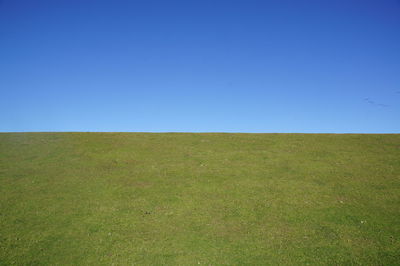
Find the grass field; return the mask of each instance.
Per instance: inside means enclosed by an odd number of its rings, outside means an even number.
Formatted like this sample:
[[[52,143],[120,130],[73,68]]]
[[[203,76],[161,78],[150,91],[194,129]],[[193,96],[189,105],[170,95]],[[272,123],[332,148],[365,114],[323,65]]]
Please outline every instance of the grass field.
[[[400,265],[400,135],[241,134],[143,133],[1,133],[0,138],[0,264],[37,265],[49,264],[154,265],[164,264],[175,265],[287,265],[291,264],[346,265]]]

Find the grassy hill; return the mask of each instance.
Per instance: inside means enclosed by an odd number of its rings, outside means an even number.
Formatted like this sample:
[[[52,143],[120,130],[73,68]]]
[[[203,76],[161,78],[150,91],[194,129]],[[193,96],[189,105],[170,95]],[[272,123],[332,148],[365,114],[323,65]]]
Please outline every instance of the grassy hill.
[[[342,264],[387,265],[400,263],[400,135],[262,134],[208,134],[176,133],[162,134],[140,133],[1,133],[0,138],[0,264],[34,265],[39,264],[103,264],[107,265],[146,264],[194,265],[293,264]]]

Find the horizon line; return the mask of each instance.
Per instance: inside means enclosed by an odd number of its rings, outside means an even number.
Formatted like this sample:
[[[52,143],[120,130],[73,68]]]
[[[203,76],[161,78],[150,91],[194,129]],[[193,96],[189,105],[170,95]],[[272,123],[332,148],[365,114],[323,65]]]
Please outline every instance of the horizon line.
[[[23,133],[137,133],[144,134],[142,133],[157,134],[311,134],[322,134],[329,135],[327,134],[336,135],[346,135],[344,134],[353,135],[358,135],[356,134],[365,135],[396,135],[400,134],[400,132],[370,132],[366,133],[360,132],[239,132],[241,131],[235,132],[213,131],[199,131],[195,132],[187,131],[0,131],[0,134]]]

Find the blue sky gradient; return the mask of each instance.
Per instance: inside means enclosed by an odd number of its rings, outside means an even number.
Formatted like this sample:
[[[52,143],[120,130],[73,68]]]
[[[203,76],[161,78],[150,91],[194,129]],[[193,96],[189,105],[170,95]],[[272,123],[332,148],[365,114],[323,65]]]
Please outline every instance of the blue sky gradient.
[[[259,0],[166,1],[136,0],[129,1],[51,0],[0,0],[0,131],[95,131],[186,132],[272,132],[339,133],[400,133],[400,0],[339,0],[335,1],[307,0]]]

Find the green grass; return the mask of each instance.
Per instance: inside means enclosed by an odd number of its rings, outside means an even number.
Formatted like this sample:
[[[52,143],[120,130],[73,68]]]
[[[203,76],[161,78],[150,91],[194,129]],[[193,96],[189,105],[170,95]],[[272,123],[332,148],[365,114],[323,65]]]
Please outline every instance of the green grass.
[[[37,265],[51,264],[132,265],[199,265],[266,265],[310,264],[327,265],[394,265],[400,262],[400,135],[258,134],[207,134],[95,133],[2,133],[0,137],[0,264]]]

